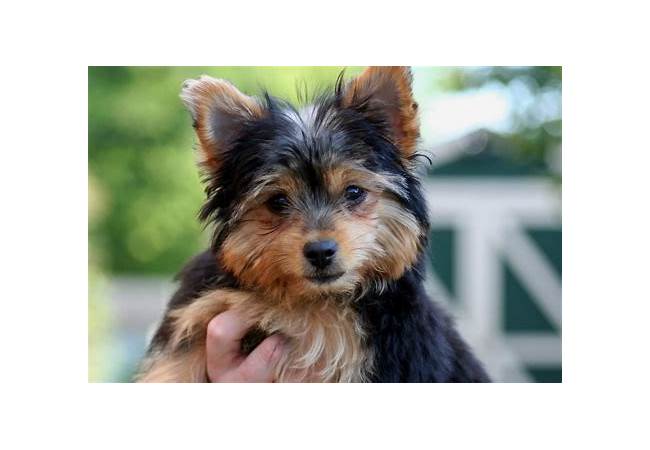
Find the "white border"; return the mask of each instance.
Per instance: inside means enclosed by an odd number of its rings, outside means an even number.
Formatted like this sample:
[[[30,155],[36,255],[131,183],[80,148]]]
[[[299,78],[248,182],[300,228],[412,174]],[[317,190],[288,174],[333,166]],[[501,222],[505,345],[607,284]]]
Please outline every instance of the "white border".
[[[449,2],[443,5],[409,1],[371,4],[335,1],[308,6],[306,2],[226,3],[113,2],[107,4],[57,2],[15,3],[3,10],[3,92],[2,191],[5,204],[2,235],[4,287],[3,341],[3,410],[8,414],[2,439],[29,449],[63,445],[102,448],[256,447],[311,448],[339,447],[532,448],[601,446],[627,448],[647,441],[644,406],[648,307],[648,234],[647,67],[647,15],[629,1],[613,6],[549,1],[529,6],[522,2]],[[87,65],[100,64],[230,64],[367,64],[432,65],[564,64],[564,250],[564,384],[556,385],[435,386],[431,385],[357,386],[154,386],[86,384],[87,207]]]

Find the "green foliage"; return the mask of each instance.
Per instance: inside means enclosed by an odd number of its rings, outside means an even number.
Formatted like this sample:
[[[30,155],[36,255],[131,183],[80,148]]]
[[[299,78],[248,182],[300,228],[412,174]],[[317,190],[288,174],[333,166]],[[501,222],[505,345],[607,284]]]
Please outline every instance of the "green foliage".
[[[103,381],[109,370],[108,347],[113,322],[109,304],[106,300],[105,280],[102,274],[97,260],[95,256],[95,248],[90,245],[88,262],[89,270],[88,313],[88,380],[92,382]],[[92,176],[89,180],[88,191],[89,195],[89,224],[92,229],[94,222],[103,214],[103,204],[102,197]]]
[[[556,151],[560,149],[562,136],[561,102],[562,88],[562,68],[558,66],[533,66],[511,67],[498,66],[494,67],[458,68],[450,71],[441,86],[450,90],[465,90],[479,88],[488,84],[496,84],[508,90],[513,97],[517,99],[512,117],[512,130],[509,136],[514,148],[519,152],[518,158],[546,165],[553,165],[551,159]],[[551,166],[548,172],[557,172]]]
[[[104,281],[96,269],[91,265],[89,269],[89,285],[88,310],[88,381],[92,382],[103,381],[110,369],[108,365],[110,361],[107,357],[109,351],[110,335],[112,327],[112,317],[110,311],[109,305],[104,296]]]
[[[167,274],[177,271],[183,262],[207,244],[206,236],[195,216],[204,198],[192,151],[194,140],[190,119],[178,97],[183,80],[205,74],[230,80],[247,94],[259,94],[264,87],[273,94],[294,101],[298,101],[298,92],[313,91],[330,85],[343,68],[337,67],[232,67],[210,68],[186,67],[90,67],[89,75],[89,172],[98,193],[90,202],[100,202],[101,215],[89,225],[89,236],[94,252],[104,269],[114,273],[154,273]],[[346,74],[355,74],[360,69],[348,68]]]

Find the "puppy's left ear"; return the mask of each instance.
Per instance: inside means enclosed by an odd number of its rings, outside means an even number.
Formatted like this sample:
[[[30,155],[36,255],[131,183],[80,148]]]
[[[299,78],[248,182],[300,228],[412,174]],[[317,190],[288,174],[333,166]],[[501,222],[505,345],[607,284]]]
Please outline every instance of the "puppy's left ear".
[[[185,80],[181,94],[181,98],[191,114],[195,130],[200,142],[201,157],[201,163],[210,170],[215,171],[219,169],[225,153],[229,151],[233,143],[238,137],[246,123],[260,117],[263,113],[263,108],[255,98],[245,95],[229,82],[225,80],[212,78],[204,75],[198,79]]]
[[[390,137],[393,142],[398,148],[403,158],[410,158],[415,152],[419,133],[418,104],[413,100],[412,87],[412,75],[409,67],[385,67],[369,67],[358,77],[352,80],[344,86],[341,99],[344,107],[357,108],[372,119],[381,119],[388,125]]]

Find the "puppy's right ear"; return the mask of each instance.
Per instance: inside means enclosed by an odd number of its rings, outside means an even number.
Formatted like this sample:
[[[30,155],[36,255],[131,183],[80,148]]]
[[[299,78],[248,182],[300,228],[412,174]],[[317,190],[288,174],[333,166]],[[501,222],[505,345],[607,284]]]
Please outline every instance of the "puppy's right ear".
[[[191,114],[193,122],[200,144],[201,161],[209,170],[216,170],[220,167],[223,154],[238,136],[246,122],[261,117],[263,110],[261,106],[255,99],[244,94],[227,81],[213,78],[204,75],[197,79],[186,80],[183,85],[181,99]]]

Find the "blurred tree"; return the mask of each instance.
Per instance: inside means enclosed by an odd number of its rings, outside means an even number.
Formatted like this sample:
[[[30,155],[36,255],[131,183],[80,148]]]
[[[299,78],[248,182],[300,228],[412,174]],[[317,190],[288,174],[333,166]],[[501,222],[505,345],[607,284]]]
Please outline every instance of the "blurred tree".
[[[562,128],[562,68],[558,66],[533,66],[511,67],[497,66],[493,67],[453,68],[449,71],[441,84],[444,89],[459,90],[475,89],[493,83],[499,84],[507,90],[515,101],[511,102],[514,108],[511,118],[511,132],[505,137],[510,140],[517,152],[514,157],[535,165],[542,164],[546,166],[550,174],[560,177],[559,163],[561,152]]]

